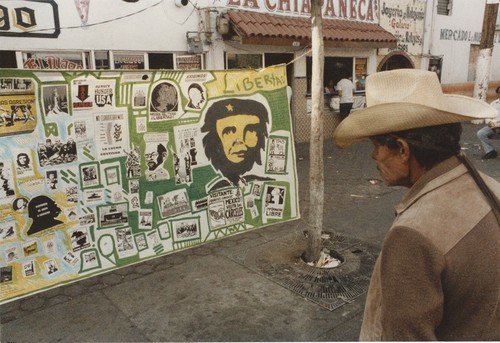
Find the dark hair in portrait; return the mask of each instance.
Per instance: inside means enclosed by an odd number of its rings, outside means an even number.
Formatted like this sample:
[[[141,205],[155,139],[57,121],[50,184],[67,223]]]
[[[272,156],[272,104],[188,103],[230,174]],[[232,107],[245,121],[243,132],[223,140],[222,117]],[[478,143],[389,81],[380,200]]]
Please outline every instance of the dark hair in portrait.
[[[22,167],[24,167],[28,166],[30,162],[30,158],[29,158],[28,154],[24,153],[19,153],[17,156],[17,164]],[[21,158],[24,157],[24,162],[21,162]]]
[[[55,218],[61,213],[61,209],[54,200],[44,195],[40,195],[30,200],[28,207],[28,216],[34,220],[26,234],[30,235],[52,227],[62,223],[63,222]]]
[[[206,133],[203,139],[203,144],[206,155],[211,162],[214,168],[222,172],[224,176],[233,182],[246,172],[252,169],[254,163],[262,164],[260,151],[265,149],[266,139],[268,137],[267,126],[269,122],[269,113],[265,106],[256,100],[231,98],[214,102],[208,109],[205,116],[205,122],[200,132]],[[243,161],[239,163],[234,163],[228,160],[225,154],[220,137],[217,132],[217,121],[221,119],[239,115],[249,115],[259,117],[259,123],[249,125],[248,129],[256,132],[257,136],[257,145],[249,149]]]

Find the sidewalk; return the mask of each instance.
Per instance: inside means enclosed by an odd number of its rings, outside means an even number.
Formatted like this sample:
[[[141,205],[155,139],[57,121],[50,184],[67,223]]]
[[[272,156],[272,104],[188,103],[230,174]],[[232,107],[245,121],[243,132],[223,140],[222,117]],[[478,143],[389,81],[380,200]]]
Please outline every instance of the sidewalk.
[[[363,295],[332,311],[311,301],[286,288],[252,267],[271,255],[276,260],[268,267],[280,272],[295,268],[293,260],[283,261],[286,254],[299,254],[306,243],[303,232],[307,227],[307,218],[309,206],[308,191],[309,146],[300,144],[296,148],[302,219],[241,234],[198,247],[157,258],[9,303],[0,307],[1,321],[0,342],[122,342],[197,341],[357,341],[365,299]],[[325,144],[325,185],[324,230],[338,233],[378,248],[393,218],[393,206],[406,191],[402,188],[389,188],[377,182],[380,178],[371,157],[371,144],[367,141],[344,150],[335,149],[330,139]],[[481,161],[482,152],[475,134],[481,125],[465,124],[462,145],[466,153],[478,168],[500,181],[500,159]]]

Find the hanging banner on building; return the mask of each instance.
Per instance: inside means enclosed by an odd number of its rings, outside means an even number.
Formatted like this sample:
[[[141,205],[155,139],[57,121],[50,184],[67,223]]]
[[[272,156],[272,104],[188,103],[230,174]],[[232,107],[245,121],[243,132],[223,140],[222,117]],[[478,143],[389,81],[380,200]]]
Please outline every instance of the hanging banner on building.
[[[88,21],[88,16],[89,10],[90,0],[74,0],[76,8],[77,8],[78,14],[81,20],[82,25],[86,25]]]
[[[286,88],[286,71],[284,65],[257,71],[62,71],[0,70],[0,125],[0,303],[162,255],[172,253],[228,236],[299,218],[297,174],[290,116]]]

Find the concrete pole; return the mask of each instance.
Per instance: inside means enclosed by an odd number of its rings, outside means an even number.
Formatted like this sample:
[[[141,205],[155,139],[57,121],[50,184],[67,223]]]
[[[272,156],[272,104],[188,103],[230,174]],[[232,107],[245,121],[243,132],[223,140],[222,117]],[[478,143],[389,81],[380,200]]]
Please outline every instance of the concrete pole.
[[[323,217],[324,199],[324,175],[323,152],[323,142],[324,138],[323,125],[324,99],[323,77],[324,71],[324,56],[323,27],[321,9],[321,0],[311,0],[312,44],[312,71],[311,94],[312,105],[311,120],[310,149],[310,178],[309,182],[310,202],[308,242],[304,258],[306,262],[315,262],[319,260],[321,249],[321,237]]]
[[[480,46],[479,56],[476,65],[476,76],[474,90],[474,98],[486,101],[490,71],[493,47],[494,45],[494,38],[497,14],[498,14],[499,0],[487,0],[484,15]],[[479,123],[483,123],[482,119]]]

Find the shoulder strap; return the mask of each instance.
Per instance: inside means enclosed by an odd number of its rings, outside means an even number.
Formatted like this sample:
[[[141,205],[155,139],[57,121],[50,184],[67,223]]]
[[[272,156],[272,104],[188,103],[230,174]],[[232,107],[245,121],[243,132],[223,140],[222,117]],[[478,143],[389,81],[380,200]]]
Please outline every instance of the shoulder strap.
[[[485,196],[493,211],[496,217],[498,223],[500,224],[500,201],[496,195],[490,190],[479,173],[475,167],[462,151],[458,155],[459,158],[466,167],[476,183],[482,192]]]

